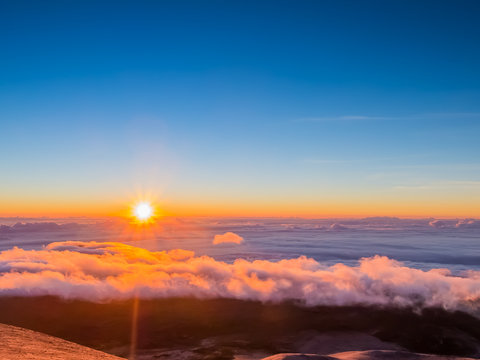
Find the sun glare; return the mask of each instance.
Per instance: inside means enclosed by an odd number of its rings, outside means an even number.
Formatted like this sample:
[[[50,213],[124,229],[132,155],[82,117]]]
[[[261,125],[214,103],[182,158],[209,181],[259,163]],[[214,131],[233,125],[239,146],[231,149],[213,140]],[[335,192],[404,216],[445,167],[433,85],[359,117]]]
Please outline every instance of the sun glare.
[[[141,202],[136,205],[134,209],[134,214],[138,221],[146,221],[150,219],[153,214],[153,209],[150,203],[146,202]]]

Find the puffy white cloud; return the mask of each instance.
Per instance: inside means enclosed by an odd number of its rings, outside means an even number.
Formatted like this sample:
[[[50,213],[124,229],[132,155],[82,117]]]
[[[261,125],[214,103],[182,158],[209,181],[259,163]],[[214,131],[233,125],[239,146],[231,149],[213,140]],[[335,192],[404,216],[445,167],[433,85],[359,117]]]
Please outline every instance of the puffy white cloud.
[[[278,302],[288,300],[300,301],[308,306],[321,305],[339,305],[438,306],[448,309],[461,309],[477,312],[480,296],[480,273],[470,272],[461,277],[452,275],[446,268],[427,271],[406,267],[401,263],[382,256],[361,259],[356,267],[340,263],[332,266],[326,266],[310,258],[302,257],[275,262],[263,260],[249,261],[240,258],[231,263],[221,262],[207,256],[195,256],[192,251],[178,250],[153,252],[121,243],[73,242],[75,241],[51,243],[41,250],[10,249],[0,253],[0,295],[55,295],[67,298],[76,298],[98,301],[127,298],[137,296],[148,298],[182,297],[247,299],[268,302]]]
[[[241,244],[244,240],[243,237],[242,237],[235,233],[231,232],[225,232],[227,233],[215,235],[213,242],[214,245],[225,243]]]

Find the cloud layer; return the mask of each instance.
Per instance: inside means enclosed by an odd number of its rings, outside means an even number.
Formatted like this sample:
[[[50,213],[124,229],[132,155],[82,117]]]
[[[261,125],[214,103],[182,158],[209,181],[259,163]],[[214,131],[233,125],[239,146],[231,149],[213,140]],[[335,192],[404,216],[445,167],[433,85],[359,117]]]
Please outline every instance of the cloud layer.
[[[263,260],[249,261],[240,258],[230,264],[205,256],[196,257],[192,251],[180,250],[154,252],[120,243],[74,242],[74,241],[52,243],[41,250],[26,250],[15,248],[0,252],[0,295],[56,295],[62,297],[101,301],[139,296],[145,298],[183,297],[190,296],[201,298],[230,298],[277,302],[289,300],[299,301],[308,306],[321,305],[354,305],[358,304],[390,306],[437,306],[449,309],[462,309],[476,312],[480,293],[480,272],[470,272],[463,277],[453,276],[445,268],[425,271],[407,267],[401,263],[386,257],[377,256],[360,260],[358,266],[348,266],[340,263],[332,266],[326,266],[307,257],[302,257],[275,262]]]

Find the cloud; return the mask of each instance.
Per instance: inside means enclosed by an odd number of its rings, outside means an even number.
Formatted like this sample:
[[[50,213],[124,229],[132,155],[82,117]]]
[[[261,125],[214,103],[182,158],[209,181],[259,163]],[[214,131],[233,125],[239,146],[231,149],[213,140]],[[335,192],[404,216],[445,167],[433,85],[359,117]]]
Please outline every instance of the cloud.
[[[480,118],[480,113],[474,113],[465,112],[461,113],[430,113],[408,114],[401,116],[382,116],[358,115],[346,115],[330,116],[310,117],[294,119],[298,122],[314,122],[337,121],[368,121],[385,120],[392,121],[390,120],[399,121],[426,120],[464,119],[475,119]]]
[[[356,267],[340,263],[329,267],[305,256],[276,262],[261,260],[249,261],[237,258],[233,263],[221,262],[207,256],[196,256],[193,252],[180,249],[154,252],[120,243],[108,243],[67,241],[52,243],[41,250],[24,250],[16,247],[0,253],[0,295],[22,296],[49,295],[95,301],[105,301],[111,299],[123,299],[137,296],[145,298],[189,297],[206,298],[229,298],[267,302],[298,301],[308,306],[323,305],[371,305],[404,307],[409,306],[421,307],[436,306],[451,310],[460,309],[477,312],[480,298],[480,272],[471,271],[462,277],[453,275],[446,269],[436,269],[425,271],[408,267],[397,261],[381,256],[361,259]]]
[[[472,229],[480,229],[480,222],[479,220],[471,219],[462,219],[464,220],[459,220],[454,227],[463,229],[465,228]]]
[[[243,237],[239,236],[239,235],[232,232],[225,232],[227,233],[215,235],[213,242],[214,245],[225,243],[229,243],[240,244],[244,241]]]
[[[330,225],[329,229],[333,231],[339,231],[346,230],[349,228],[341,224],[337,223],[334,223]]]
[[[423,184],[407,185],[402,185],[394,186],[393,189],[398,190],[428,190],[451,189],[462,189],[469,188],[472,190],[478,190],[480,187],[480,181],[462,180],[440,180],[442,181],[428,182]]]
[[[55,231],[60,229],[61,225],[54,222],[47,222],[25,223],[21,223],[19,222],[11,226],[5,225],[0,225],[0,233],[27,232],[32,232],[51,231]]]
[[[318,164],[343,164],[350,163],[353,161],[346,160],[328,159],[319,159],[309,158],[304,160],[305,163]]]
[[[76,223],[71,223],[59,224],[55,222],[28,222],[26,223],[18,222],[13,225],[0,225],[0,233],[23,233],[30,232],[28,233],[43,232],[69,230],[78,229],[83,225]]]
[[[316,122],[337,121],[361,121],[390,120],[397,119],[394,117],[377,116],[355,115],[344,115],[340,116],[336,116],[316,117],[311,117],[294,119],[298,122]]]
[[[438,220],[433,220],[429,222],[429,224],[431,227],[439,229],[447,227],[447,225],[444,221]]]

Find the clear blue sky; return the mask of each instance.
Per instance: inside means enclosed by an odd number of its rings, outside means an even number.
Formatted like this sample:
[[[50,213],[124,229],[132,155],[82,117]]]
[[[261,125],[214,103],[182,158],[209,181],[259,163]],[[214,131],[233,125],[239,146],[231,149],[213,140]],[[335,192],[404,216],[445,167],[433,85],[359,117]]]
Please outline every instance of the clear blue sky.
[[[395,200],[399,206],[398,215],[409,214],[401,207],[402,199],[415,199],[410,215],[429,213],[421,201],[439,210],[434,215],[453,215],[448,209],[453,204],[459,215],[479,216],[480,186],[480,1],[296,1],[0,1],[0,158],[2,166],[0,178],[0,214],[28,213],[29,204],[53,203],[46,208],[61,209],[86,201],[111,203],[138,189],[159,193],[162,201],[178,206],[180,213],[201,204],[253,214],[258,209],[286,206],[285,214],[328,214],[333,203],[344,207],[346,214],[362,213],[362,206],[378,206],[378,214],[395,214]]]

